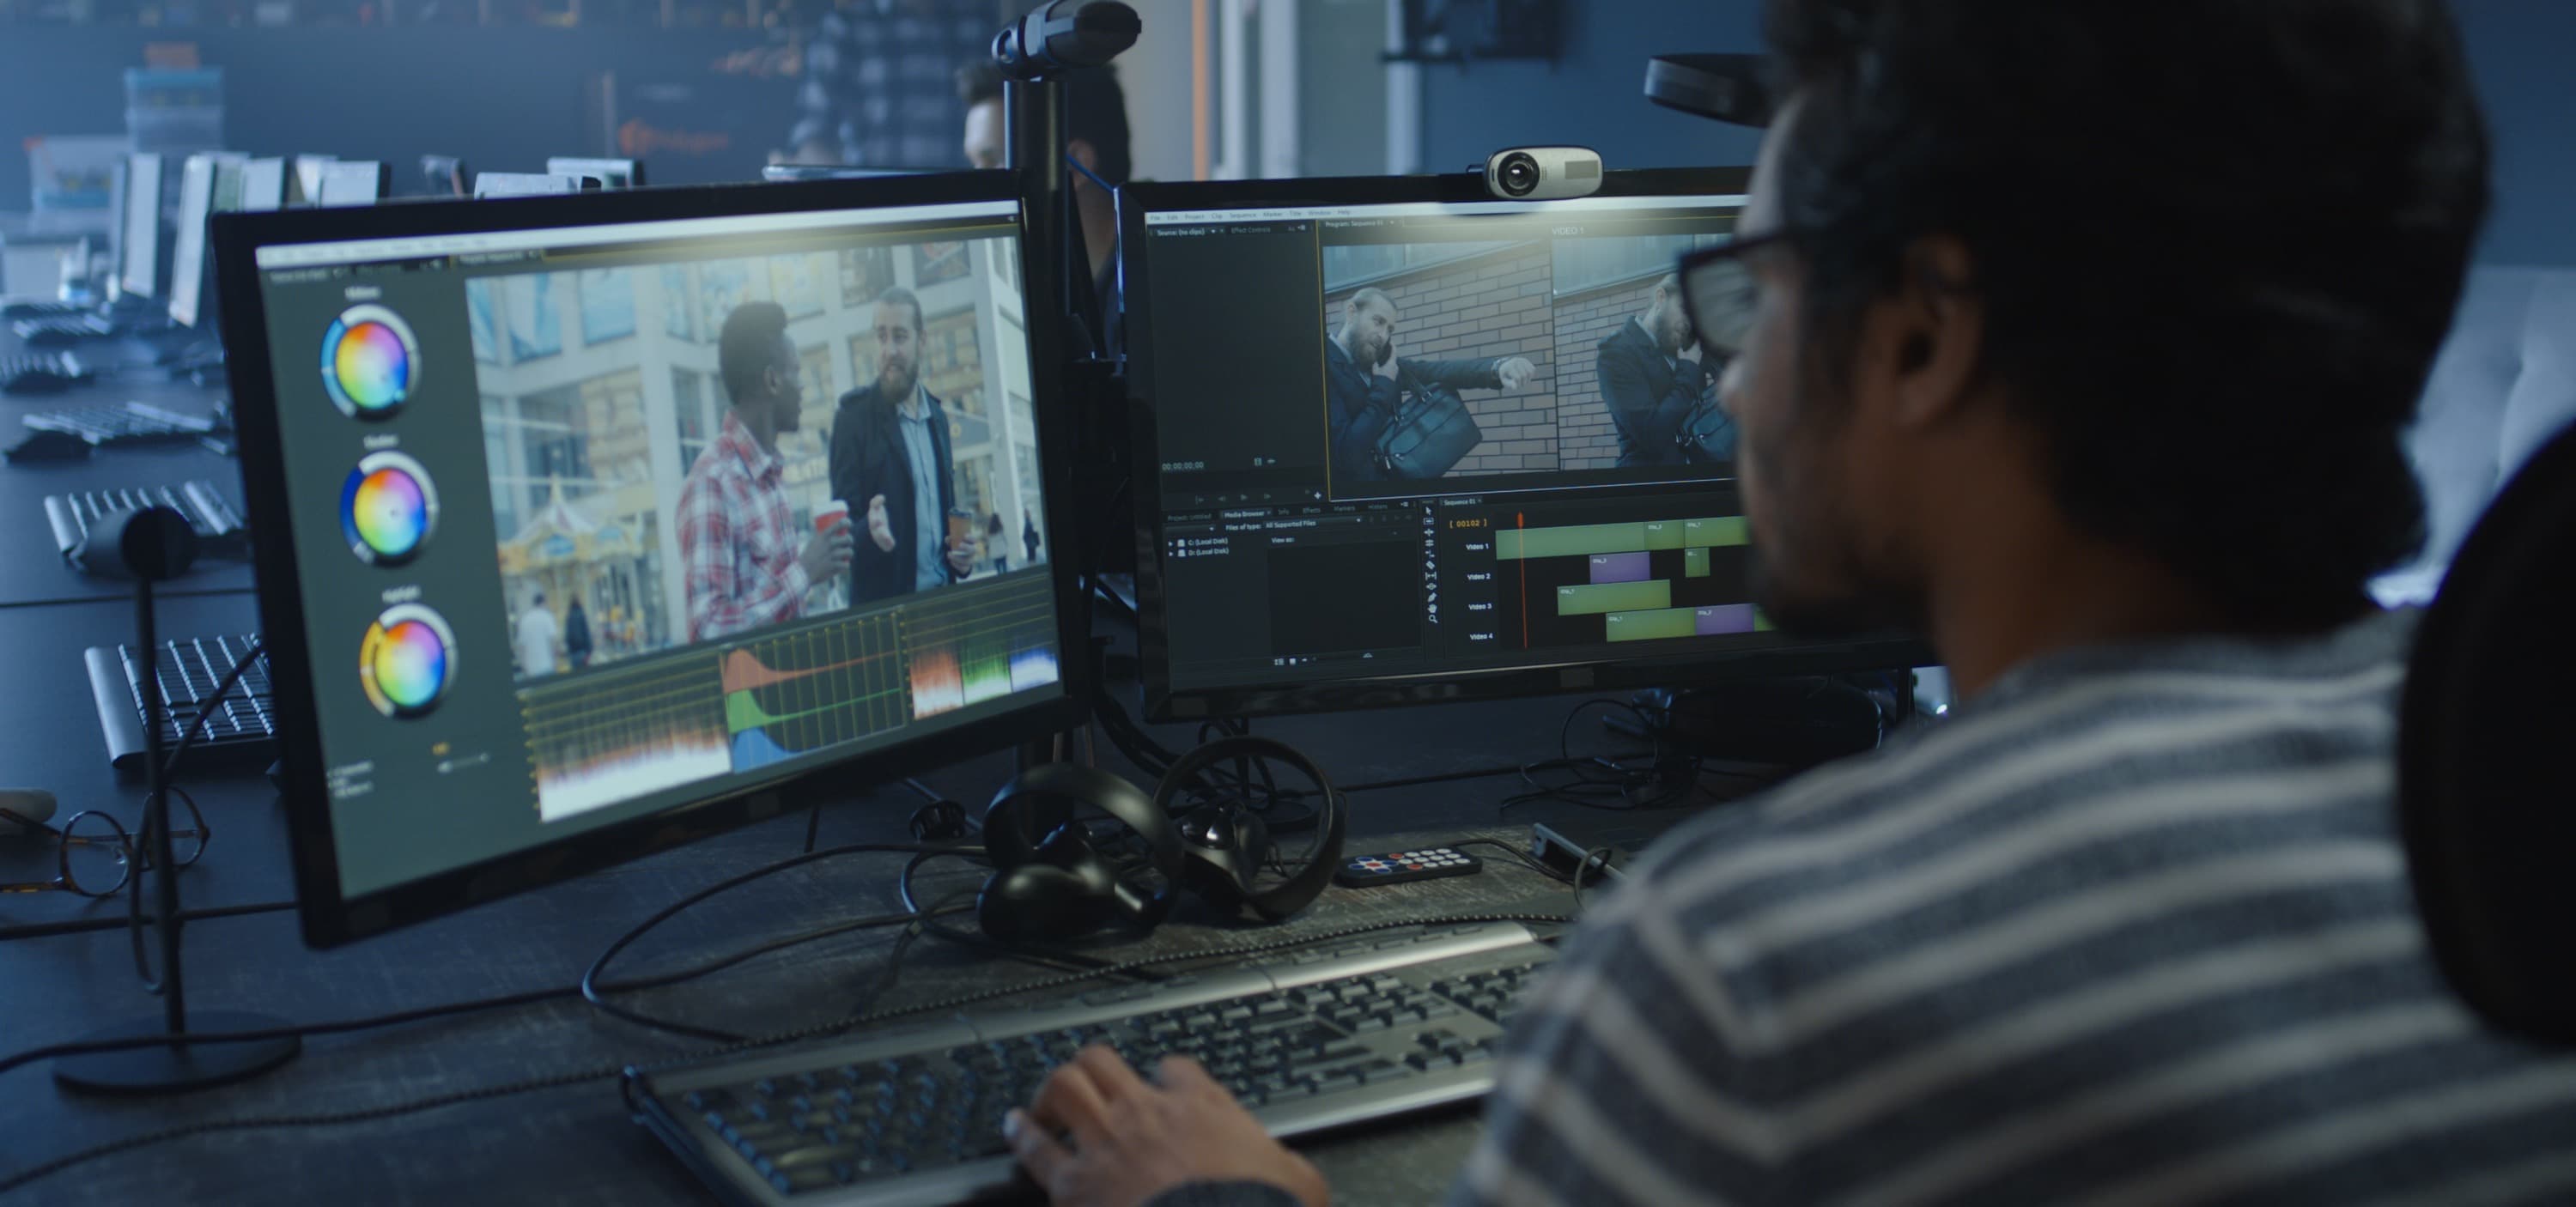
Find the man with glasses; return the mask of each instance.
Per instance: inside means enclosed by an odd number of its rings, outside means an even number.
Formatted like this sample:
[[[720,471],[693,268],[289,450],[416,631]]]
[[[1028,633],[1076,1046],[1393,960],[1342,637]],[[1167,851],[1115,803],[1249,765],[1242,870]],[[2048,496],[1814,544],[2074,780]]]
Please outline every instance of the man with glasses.
[[[1589,916],[1519,1016],[1453,1203],[2576,1202],[2576,1065],[2493,1039],[2451,998],[2424,949],[2393,828],[2392,733],[2412,617],[2378,611],[2366,585],[2419,543],[2423,513],[2400,440],[2449,321],[2488,201],[2488,145],[2455,28],[2440,0],[2178,0],[2150,5],[2028,0],[1770,0],[1784,103],[1762,152],[1737,241],[1690,257],[1680,275],[1698,336],[1722,358],[1762,606],[1782,627],[1821,634],[1906,624],[1930,636],[1966,700],[1944,721],[1674,832]],[[1102,1050],[1060,1070],[1007,1129],[1022,1164],[1064,1204],[1323,1204],[1324,1183],[1191,1065],[1169,1061],[1148,1081]]]

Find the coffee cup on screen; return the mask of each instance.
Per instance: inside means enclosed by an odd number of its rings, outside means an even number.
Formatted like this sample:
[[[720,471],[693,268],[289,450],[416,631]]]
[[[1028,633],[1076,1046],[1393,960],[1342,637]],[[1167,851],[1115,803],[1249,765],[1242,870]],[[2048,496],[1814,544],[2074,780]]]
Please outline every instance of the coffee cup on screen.
[[[839,500],[831,500],[814,512],[813,522],[816,533],[828,532],[834,524],[848,521],[850,514],[850,509],[847,504]]]

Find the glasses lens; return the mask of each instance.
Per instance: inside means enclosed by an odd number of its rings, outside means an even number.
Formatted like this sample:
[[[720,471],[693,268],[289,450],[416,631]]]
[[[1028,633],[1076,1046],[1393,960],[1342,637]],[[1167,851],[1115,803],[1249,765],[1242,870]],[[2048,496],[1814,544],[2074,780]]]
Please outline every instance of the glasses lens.
[[[70,819],[63,828],[63,872],[72,890],[87,896],[104,896],[114,893],[124,885],[131,870],[126,832],[109,814],[89,810]]]
[[[1756,297],[1752,276],[1739,257],[1723,256],[1694,265],[1682,283],[1695,326],[1695,333],[1707,350],[1727,359],[1740,354],[1754,320]]]
[[[205,820],[192,798],[174,788],[170,794],[169,813],[173,859],[179,867],[193,865],[203,853],[209,834]]]

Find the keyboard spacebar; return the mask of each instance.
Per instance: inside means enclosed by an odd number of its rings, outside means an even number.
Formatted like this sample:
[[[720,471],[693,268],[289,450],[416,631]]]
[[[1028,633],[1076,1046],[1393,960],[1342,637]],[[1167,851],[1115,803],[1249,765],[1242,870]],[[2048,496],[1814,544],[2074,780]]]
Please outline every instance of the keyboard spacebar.
[[[1492,1088],[1494,1061],[1458,1068],[1449,1068],[1304,1099],[1273,1103],[1253,1112],[1274,1135],[1284,1139],[1480,1099]],[[840,1207],[927,1207],[1001,1193],[1011,1187],[1015,1162],[1005,1158],[976,1161],[840,1190],[795,1196],[794,1203],[836,1204]]]

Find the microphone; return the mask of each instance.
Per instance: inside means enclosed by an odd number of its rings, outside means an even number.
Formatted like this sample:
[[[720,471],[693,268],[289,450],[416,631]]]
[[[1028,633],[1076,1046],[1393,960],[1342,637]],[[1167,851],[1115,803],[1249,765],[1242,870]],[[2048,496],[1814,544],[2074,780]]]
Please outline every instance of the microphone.
[[[1065,70],[1103,66],[1134,45],[1141,33],[1141,20],[1133,8],[1116,0],[1054,0],[1035,9],[997,34],[993,46],[994,61],[1006,77],[1029,81],[1043,79]]]
[[[102,515],[91,524],[73,559],[88,572],[104,576],[158,582],[174,578],[187,571],[198,555],[198,537],[184,515],[168,506],[138,508],[121,508]]]

